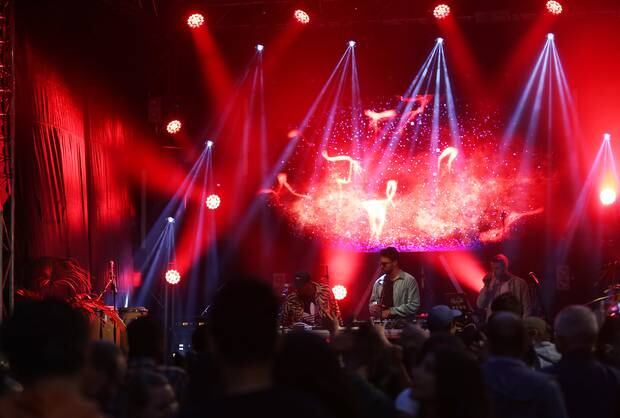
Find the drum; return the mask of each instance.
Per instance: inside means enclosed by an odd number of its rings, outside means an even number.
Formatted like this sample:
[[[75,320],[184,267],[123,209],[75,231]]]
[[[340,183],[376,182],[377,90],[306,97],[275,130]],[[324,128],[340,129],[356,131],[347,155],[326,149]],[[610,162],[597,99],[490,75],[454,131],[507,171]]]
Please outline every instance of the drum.
[[[148,315],[148,309],[143,307],[128,307],[124,308],[120,308],[119,311],[120,316],[126,326],[132,321],[140,317]]]

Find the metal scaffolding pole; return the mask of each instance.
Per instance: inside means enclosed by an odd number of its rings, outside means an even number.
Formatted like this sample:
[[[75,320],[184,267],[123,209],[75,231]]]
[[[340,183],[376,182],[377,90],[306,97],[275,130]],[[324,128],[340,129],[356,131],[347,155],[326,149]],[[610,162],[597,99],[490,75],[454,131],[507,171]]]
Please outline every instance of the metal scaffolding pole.
[[[0,267],[3,271],[0,275],[0,288],[2,292],[0,299],[0,321],[12,313],[14,301],[14,231],[15,203],[14,199],[15,181],[14,177],[15,169],[14,155],[15,151],[15,107],[14,40],[14,5],[12,0],[0,0],[0,144],[1,150],[0,195],[2,199],[0,207]]]

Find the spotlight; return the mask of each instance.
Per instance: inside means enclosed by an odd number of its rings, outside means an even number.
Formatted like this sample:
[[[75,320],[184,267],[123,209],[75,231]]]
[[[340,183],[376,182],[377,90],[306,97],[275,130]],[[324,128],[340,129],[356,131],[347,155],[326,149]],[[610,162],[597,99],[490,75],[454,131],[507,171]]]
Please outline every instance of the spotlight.
[[[604,187],[600,192],[599,197],[602,204],[606,206],[613,204],[616,201],[617,195],[616,191],[613,188],[609,187]]]
[[[332,289],[335,299],[339,301],[345,299],[347,295],[347,288],[342,285],[337,285],[332,288]]]
[[[557,1],[553,0],[549,0],[546,4],[546,8],[549,13],[556,15],[558,15],[562,13],[563,9],[562,5]]]
[[[443,38],[439,37],[436,40],[436,42],[439,44],[443,44],[444,40]]]
[[[450,7],[446,4],[439,4],[434,8],[433,13],[434,17],[437,19],[443,19],[449,16],[450,14]]]
[[[220,197],[216,194],[212,194],[207,197],[206,201],[206,205],[208,209],[213,210],[217,209],[220,205],[221,201]]]
[[[166,127],[167,132],[171,134],[175,134],[179,132],[182,126],[181,122],[180,121],[175,119],[169,122]]]
[[[168,223],[171,224],[175,223],[175,219],[172,217],[168,217],[167,220]]]
[[[604,140],[606,141],[610,141],[611,139],[611,135],[609,133],[605,133],[603,136]]]
[[[180,273],[176,270],[172,268],[167,270],[165,274],[165,278],[166,282],[172,285],[175,285],[179,283],[181,278]]]
[[[554,35],[553,33],[548,33],[547,35],[547,39],[551,41],[553,41],[555,36]]]
[[[355,46],[356,45],[356,41],[350,40],[348,43],[349,47],[351,47],[351,48]]]
[[[188,26],[193,29],[196,29],[203,25],[205,20],[203,15],[199,13],[194,13],[188,17],[187,22]]]
[[[206,142],[206,146],[209,148],[213,148],[212,147],[214,144],[215,143],[211,140],[207,140]]]
[[[264,45],[260,44],[258,44],[256,45],[256,49],[258,52],[262,52],[264,49]]]
[[[295,9],[294,16],[295,18],[299,23],[304,24],[308,24],[310,21],[310,16],[304,11],[300,9],[296,10]]]

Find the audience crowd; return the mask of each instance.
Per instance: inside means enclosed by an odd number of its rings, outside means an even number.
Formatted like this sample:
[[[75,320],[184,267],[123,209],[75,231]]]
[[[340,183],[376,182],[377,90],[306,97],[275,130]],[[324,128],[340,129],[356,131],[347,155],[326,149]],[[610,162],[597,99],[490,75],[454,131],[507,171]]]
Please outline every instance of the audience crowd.
[[[600,320],[585,306],[568,306],[558,313],[552,325],[537,317],[523,317],[523,308],[513,294],[498,295],[491,305],[490,315],[483,325],[458,321],[459,312],[442,305],[431,308],[424,328],[415,323],[405,327],[397,340],[390,339],[382,326],[370,322],[347,328],[335,321],[328,337],[301,330],[282,332],[278,327],[280,303],[270,287],[259,280],[239,278],[229,280],[217,294],[204,327],[198,327],[182,367],[173,366],[165,358],[163,327],[149,315],[133,320],[127,328],[128,352],[109,342],[88,340],[88,326],[85,317],[65,303],[55,300],[20,302],[10,319],[1,324],[2,370],[0,376],[0,418],[104,417],[115,418],[271,417],[382,418],[502,418],[506,417],[533,418],[609,418],[620,416],[620,316]]]

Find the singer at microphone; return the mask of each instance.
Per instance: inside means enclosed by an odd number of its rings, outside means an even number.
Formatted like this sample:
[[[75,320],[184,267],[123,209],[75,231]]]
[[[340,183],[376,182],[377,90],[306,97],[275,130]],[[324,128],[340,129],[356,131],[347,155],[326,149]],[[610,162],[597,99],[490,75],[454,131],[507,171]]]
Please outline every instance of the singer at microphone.
[[[508,270],[509,260],[504,254],[496,254],[490,261],[490,271],[483,279],[483,286],[478,297],[477,302],[478,308],[483,309],[487,312],[487,318],[491,313],[491,305],[496,298],[501,295],[507,293],[513,294],[519,301],[523,309],[523,315],[528,316],[533,314],[533,306],[527,282],[523,279],[513,274]]]

